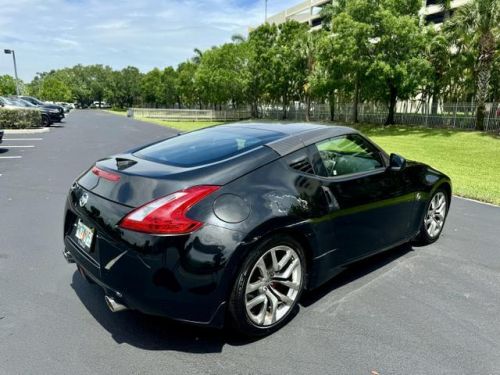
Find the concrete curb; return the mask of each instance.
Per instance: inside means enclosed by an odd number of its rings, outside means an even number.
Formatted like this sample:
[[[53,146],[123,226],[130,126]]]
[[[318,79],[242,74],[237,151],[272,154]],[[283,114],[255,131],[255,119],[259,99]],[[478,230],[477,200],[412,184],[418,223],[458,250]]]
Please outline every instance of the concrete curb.
[[[492,203],[485,202],[470,198],[463,197],[461,196],[453,195],[453,198],[457,198],[469,201],[476,203],[481,204],[498,208],[500,208],[500,206]]]
[[[46,133],[50,131],[50,128],[38,128],[34,129],[6,129],[4,130],[4,134],[33,134]]]

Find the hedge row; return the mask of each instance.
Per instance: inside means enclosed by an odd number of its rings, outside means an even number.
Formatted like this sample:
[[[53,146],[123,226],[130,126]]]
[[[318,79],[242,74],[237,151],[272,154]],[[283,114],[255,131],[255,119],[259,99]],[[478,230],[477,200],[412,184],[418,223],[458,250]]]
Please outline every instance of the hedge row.
[[[34,109],[22,109],[0,108],[0,129],[20,129],[40,127],[41,125],[41,111]]]

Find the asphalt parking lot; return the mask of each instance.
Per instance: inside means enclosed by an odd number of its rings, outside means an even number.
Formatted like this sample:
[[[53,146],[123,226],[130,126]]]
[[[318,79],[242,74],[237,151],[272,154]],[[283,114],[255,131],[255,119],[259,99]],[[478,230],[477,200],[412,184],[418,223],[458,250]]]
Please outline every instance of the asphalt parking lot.
[[[102,291],[95,286],[87,284],[76,271],[76,267],[65,262],[61,254],[63,210],[67,190],[76,176],[99,158],[168,136],[173,130],[97,111],[84,110],[72,112],[62,125],[43,134],[17,135],[6,134],[4,144],[0,145],[0,157],[17,156],[22,158],[0,158],[0,374],[146,374],[370,374],[374,371],[380,374],[500,374],[500,208],[456,198],[452,202],[449,218],[441,238],[436,244],[421,248],[402,246],[354,266],[318,290],[304,296],[298,315],[284,328],[271,336],[255,341],[242,340],[230,332],[197,328],[129,311],[113,314],[105,307]]]

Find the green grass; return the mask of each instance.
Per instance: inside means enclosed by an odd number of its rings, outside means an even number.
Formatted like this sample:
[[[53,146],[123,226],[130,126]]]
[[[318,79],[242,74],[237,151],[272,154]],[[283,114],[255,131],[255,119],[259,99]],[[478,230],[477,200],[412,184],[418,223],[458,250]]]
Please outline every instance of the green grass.
[[[413,126],[394,126],[384,127],[372,125],[358,125],[357,128],[389,153],[397,153],[408,159],[423,162],[447,174],[452,180],[454,194],[500,205],[500,137],[490,134],[472,131],[464,131],[445,129],[435,129]],[[170,122],[156,119],[138,118],[136,119],[184,131],[189,131],[220,124],[220,122]],[[126,115],[126,112],[106,111],[115,114]]]
[[[446,129],[432,129],[420,127],[397,126],[391,127],[384,127],[369,125],[361,125],[356,127],[389,153],[393,152],[401,155],[408,159],[424,162],[445,173],[452,179],[454,194],[500,205],[500,137],[490,134],[472,131],[458,131]]]
[[[199,129],[211,126],[223,124],[223,122],[207,121],[201,121],[197,122],[193,121],[169,121],[158,119],[154,119],[136,116],[134,119],[147,122],[152,123],[159,125],[177,129],[180,131],[185,132]]]
[[[134,119],[155,124],[172,128],[176,129],[182,132],[185,132],[199,129],[211,126],[223,124],[223,122],[211,121],[197,121],[199,122],[191,121],[171,121],[135,116]],[[106,110],[105,112],[123,116],[127,115],[127,111]]]

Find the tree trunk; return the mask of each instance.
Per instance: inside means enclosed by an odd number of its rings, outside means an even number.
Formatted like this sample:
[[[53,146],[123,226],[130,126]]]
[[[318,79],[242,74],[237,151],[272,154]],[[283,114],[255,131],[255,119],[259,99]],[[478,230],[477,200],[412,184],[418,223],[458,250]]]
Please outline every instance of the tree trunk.
[[[258,118],[258,107],[257,102],[253,101],[252,100],[251,107],[251,116],[254,118]]]
[[[355,81],[354,96],[354,101],[352,110],[354,111],[352,113],[353,117],[353,121],[354,123],[358,123],[358,113],[359,93],[359,83],[358,74],[356,73]]]
[[[484,130],[484,121],[486,114],[486,108],[485,104],[487,99],[492,66],[495,50],[495,40],[491,31],[482,35],[479,42],[480,48],[480,52],[477,63],[476,100],[476,129],[482,131]]]
[[[310,115],[311,103],[311,99],[309,95],[306,95],[306,109],[305,118],[306,122],[309,122],[310,120]]]
[[[330,113],[330,119],[331,121],[335,121],[335,93],[333,90],[329,95],[328,101],[329,99]]]
[[[287,119],[287,99],[285,95],[283,98],[283,110],[282,119],[285,120]]]
[[[431,114],[433,115],[437,115],[438,109],[439,98],[438,91],[437,89],[434,89],[432,95],[432,99]]]
[[[389,101],[389,111],[388,116],[386,120],[385,125],[392,125],[395,123],[394,118],[394,112],[397,99],[397,91],[395,87],[391,84],[389,87],[390,92]]]

